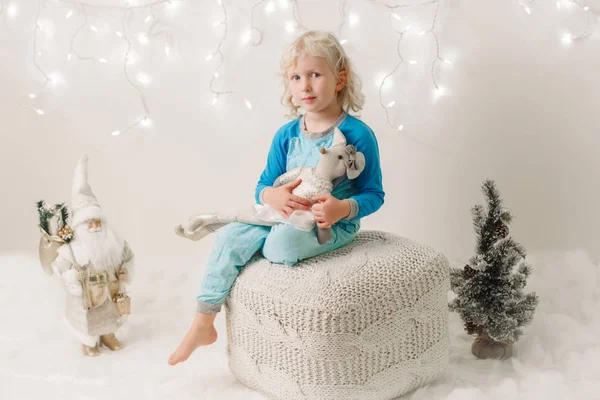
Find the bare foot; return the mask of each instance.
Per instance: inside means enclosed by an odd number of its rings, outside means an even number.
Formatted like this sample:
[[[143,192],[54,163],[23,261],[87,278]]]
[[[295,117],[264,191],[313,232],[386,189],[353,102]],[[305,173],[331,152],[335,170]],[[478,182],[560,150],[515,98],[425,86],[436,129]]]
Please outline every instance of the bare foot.
[[[186,361],[189,357],[198,347],[213,344],[217,339],[217,332],[213,325],[216,314],[209,314],[198,313],[197,312],[191,327],[174,353],[171,354],[168,361],[169,365],[173,366],[181,362]]]

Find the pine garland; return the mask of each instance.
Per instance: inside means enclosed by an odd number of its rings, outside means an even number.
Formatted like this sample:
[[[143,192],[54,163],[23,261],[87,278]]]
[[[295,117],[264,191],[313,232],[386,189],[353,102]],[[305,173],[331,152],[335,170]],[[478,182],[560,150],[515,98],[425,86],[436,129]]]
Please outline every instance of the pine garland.
[[[39,215],[39,225],[45,232],[49,234],[49,225],[48,220],[54,215],[51,211],[46,208],[44,200],[41,200],[36,203]]]
[[[68,224],[68,217],[69,219],[68,211],[65,205],[65,203],[61,203],[60,205],[61,219],[62,217],[63,226],[67,226]]]
[[[50,236],[50,229],[49,220],[56,216],[60,216],[60,220],[58,222],[58,236],[67,242],[73,239],[73,231],[68,225],[68,219],[69,217],[67,208],[65,203],[60,203],[48,208],[43,200],[41,200],[36,203],[39,215],[39,226]]]

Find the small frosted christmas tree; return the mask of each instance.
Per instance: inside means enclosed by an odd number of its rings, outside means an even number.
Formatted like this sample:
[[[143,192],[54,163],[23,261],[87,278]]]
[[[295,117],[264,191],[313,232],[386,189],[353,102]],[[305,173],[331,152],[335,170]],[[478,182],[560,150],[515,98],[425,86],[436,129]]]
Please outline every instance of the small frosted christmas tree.
[[[493,181],[484,181],[482,189],[487,201],[487,213],[480,204],[472,208],[473,221],[477,238],[476,255],[471,258],[469,264],[463,269],[451,269],[451,288],[457,296],[450,304],[450,309],[459,313],[467,333],[478,335],[472,347],[472,353],[480,358],[495,358],[504,359],[512,356],[512,344],[518,340],[522,334],[522,327],[531,321],[539,299],[534,293],[524,294],[523,290],[532,267],[525,262],[526,253],[522,246],[514,241],[509,235],[508,225],[512,219],[510,212],[502,206],[502,201]]]

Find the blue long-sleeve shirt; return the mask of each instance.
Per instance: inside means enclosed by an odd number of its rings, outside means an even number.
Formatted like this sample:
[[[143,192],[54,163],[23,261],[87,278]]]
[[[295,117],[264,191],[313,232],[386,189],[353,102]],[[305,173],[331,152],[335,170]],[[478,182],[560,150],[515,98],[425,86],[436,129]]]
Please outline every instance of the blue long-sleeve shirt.
[[[383,190],[378,144],[374,132],[362,121],[344,112],[332,126],[324,132],[310,133],[305,130],[302,116],[282,126],[275,134],[268,154],[266,166],[259,179],[255,192],[256,203],[262,203],[262,192],[267,188],[272,186],[277,177],[286,172],[300,166],[316,167],[320,156],[319,149],[322,147],[329,148],[333,142],[334,128],[336,127],[344,134],[348,145],[354,145],[365,157],[365,168],[357,178],[350,180],[345,176],[335,181],[332,195],[339,199],[349,199],[351,206],[351,213],[345,220],[358,223],[361,218],[373,213],[383,205],[385,194]]]

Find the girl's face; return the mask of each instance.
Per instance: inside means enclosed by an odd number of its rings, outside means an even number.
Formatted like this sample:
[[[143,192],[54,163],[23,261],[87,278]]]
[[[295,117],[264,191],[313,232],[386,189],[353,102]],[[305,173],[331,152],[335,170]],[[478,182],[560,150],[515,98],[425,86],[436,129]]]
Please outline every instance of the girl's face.
[[[345,73],[340,74],[340,80],[336,80],[335,76],[324,57],[313,56],[307,55],[297,59],[296,64],[288,69],[287,77],[289,81],[289,85],[294,103],[308,112],[319,112],[337,106],[337,93],[344,87],[345,77]]]

